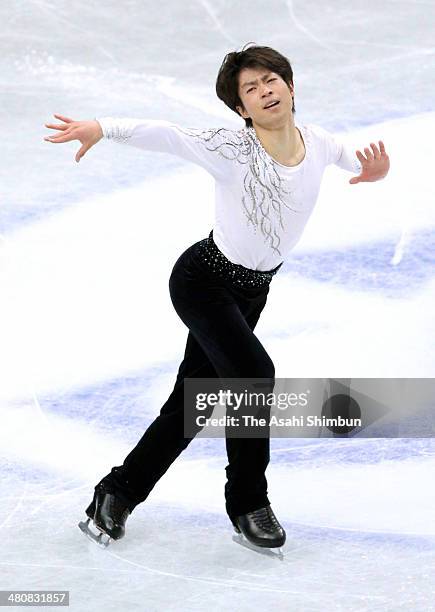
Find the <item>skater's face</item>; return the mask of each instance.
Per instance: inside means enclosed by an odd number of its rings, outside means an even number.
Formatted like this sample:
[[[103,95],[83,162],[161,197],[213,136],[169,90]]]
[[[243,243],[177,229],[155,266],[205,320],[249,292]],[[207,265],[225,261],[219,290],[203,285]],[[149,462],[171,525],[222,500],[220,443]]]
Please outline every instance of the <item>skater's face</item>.
[[[278,127],[287,121],[292,112],[294,89],[292,85],[285,82],[280,75],[265,68],[243,68],[239,74],[239,87],[238,91],[240,99],[243,103],[243,107],[238,106],[237,109],[243,118],[250,118],[255,127],[255,124],[266,128]],[[267,108],[267,106],[277,101],[279,103]]]

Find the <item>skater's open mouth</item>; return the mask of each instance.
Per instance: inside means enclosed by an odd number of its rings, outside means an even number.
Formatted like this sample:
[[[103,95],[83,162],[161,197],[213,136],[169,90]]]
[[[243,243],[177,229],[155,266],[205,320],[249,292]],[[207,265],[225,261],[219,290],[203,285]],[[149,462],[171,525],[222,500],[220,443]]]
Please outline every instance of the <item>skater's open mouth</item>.
[[[273,102],[269,102],[264,108],[265,109],[271,108],[276,106],[279,105],[279,101],[271,101]]]

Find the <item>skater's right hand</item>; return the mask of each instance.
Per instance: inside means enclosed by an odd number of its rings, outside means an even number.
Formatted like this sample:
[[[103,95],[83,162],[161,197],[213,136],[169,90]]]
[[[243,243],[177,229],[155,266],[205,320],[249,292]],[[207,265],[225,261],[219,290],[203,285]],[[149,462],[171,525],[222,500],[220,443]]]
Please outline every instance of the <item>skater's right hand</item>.
[[[86,152],[103,137],[102,129],[98,121],[94,120],[84,121],[75,121],[62,115],[54,114],[55,117],[63,122],[62,124],[44,124],[48,128],[61,131],[51,136],[44,137],[44,140],[55,143],[62,143],[74,140],[79,140],[82,145],[76,154],[75,159],[78,163]]]

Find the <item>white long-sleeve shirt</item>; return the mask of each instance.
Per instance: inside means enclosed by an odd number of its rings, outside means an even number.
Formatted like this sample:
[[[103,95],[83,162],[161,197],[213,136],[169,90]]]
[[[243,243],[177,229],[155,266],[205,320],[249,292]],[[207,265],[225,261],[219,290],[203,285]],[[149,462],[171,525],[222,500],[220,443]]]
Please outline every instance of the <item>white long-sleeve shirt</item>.
[[[280,164],[267,153],[259,140],[253,127],[239,129],[213,128],[208,129],[184,128],[166,121],[106,117],[97,119],[101,126],[105,138],[137,147],[146,150],[173,154],[199,165],[209,172],[215,179],[215,218],[212,237],[220,251],[232,262],[256,270],[271,270],[281,263],[300,238],[317,200],[324,170],[328,164],[335,164],[344,169],[356,173],[360,173],[361,165],[356,156],[323,128],[310,124],[297,126],[305,144],[305,157],[298,165],[290,167]]]

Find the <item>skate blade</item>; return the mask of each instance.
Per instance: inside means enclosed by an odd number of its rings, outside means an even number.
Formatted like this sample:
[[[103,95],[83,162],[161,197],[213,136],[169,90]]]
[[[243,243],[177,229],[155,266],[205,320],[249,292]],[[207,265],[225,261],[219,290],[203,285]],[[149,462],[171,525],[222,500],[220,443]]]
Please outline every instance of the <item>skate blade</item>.
[[[86,522],[79,522],[78,526],[83,533],[93,542],[103,548],[107,548],[111,541],[111,537],[106,534],[97,528],[94,528],[98,531],[95,533],[92,531],[89,525],[91,519],[88,518]]]
[[[232,540],[236,543],[248,549],[258,553],[269,557],[278,559],[282,562],[284,559],[284,555],[281,547],[275,548],[261,547],[254,544],[247,539],[242,533],[232,536]]]

